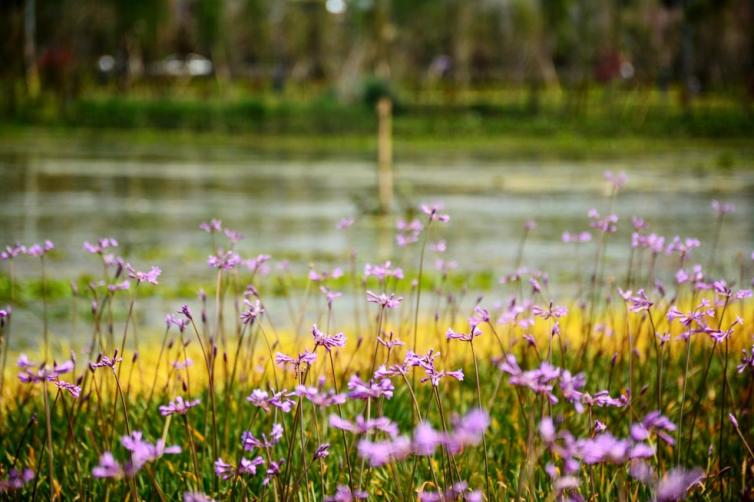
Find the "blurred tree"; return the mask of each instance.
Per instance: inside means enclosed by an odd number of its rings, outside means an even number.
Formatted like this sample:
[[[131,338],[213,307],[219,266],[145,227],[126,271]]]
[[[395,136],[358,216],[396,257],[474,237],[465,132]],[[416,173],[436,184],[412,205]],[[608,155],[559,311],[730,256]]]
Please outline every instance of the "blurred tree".
[[[166,14],[166,0],[109,0],[113,2],[115,16],[115,71],[119,87],[122,91],[127,90],[131,82],[132,77],[140,75],[144,69],[144,62],[155,59],[158,53],[159,28]]]
[[[136,77],[152,78],[146,70],[170,55],[197,52],[212,59],[217,75],[282,90],[290,80],[316,90],[334,88],[341,99],[355,99],[368,76],[391,80],[393,88],[412,93],[413,99],[476,100],[466,89],[525,85],[525,101],[536,112],[545,88],[562,88],[572,109],[582,110],[594,81],[602,87],[682,88],[684,103],[691,105],[691,96],[709,89],[754,90],[754,0],[171,0],[0,0],[0,48],[3,101],[10,108],[17,100],[34,93],[35,68],[39,68],[43,91],[74,95],[91,83],[107,82],[112,75],[123,93]],[[96,70],[102,55],[115,56],[111,71]],[[218,88],[200,86],[208,92],[218,92]]]

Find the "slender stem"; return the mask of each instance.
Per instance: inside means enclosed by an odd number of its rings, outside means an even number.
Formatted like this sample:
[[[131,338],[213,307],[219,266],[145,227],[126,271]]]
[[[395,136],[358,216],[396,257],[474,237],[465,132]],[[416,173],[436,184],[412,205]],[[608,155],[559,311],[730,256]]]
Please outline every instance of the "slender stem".
[[[430,219],[424,234],[422,237],[422,242],[420,254],[419,269],[418,273],[416,301],[414,315],[413,332],[412,349],[415,354],[417,347],[418,321],[419,317],[420,303],[422,286],[423,270],[426,244],[430,227],[432,220]],[[415,385],[416,367],[412,367],[412,385]]]
[[[662,373],[662,360],[658,344],[655,324],[650,310],[647,310],[647,312],[650,323],[657,361],[656,388],[657,408],[660,412],[662,408],[661,377]]]
[[[676,463],[680,464],[681,449],[684,412],[684,407],[687,387],[689,366],[691,348],[690,341],[690,336],[686,340],[686,347],[685,368],[683,378],[682,392],[679,413],[677,441],[677,448]]]
[[[125,423],[126,430],[127,434],[130,434],[130,428],[127,407],[125,398],[120,383],[117,373],[113,370],[113,374],[115,378],[117,393],[119,394],[121,401]]]
[[[353,480],[352,469],[349,454],[349,450],[347,438],[344,430],[341,429],[342,439],[344,447],[344,454],[348,471],[349,487],[353,488]],[[330,365],[334,388],[336,394],[339,392],[332,353],[328,351],[329,361],[330,359]],[[337,404],[336,408],[337,408],[338,415],[342,420],[342,409],[340,404]]]
[[[187,437],[189,441],[192,462],[193,464],[195,478],[195,482],[199,483],[201,479],[199,472],[198,462],[197,457],[193,435],[190,429],[189,423],[186,414],[183,414],[183,420]]]
[[[487,499],[491,500],[490,478],[488,460],[486,439],[486,435],[483,431],[482,439],[484,454],[485,476],[485,482]],[[471,349],[475,372],[475,373],[478,406],[482,410],[482,403],[480,381],[478,365],[473,343],[473,337],[469,344]]]
[[[47,361],[49,356],[49,336],[48,321],[47,290],[46,268],[45,265],[44,255],[40,255],[41,265],[42,289],[43,317],[43,326],[44,348],[44,360]]]
[[[699,383],[696,394],[697,396],[693,408],[693,414],[690,427],[689,441],[687,446],[686,457],[689,455],[693,441],[694,432],[695,428],[695,424],[699,410],[708,374],[718,343],[714,343],[712,351],[707,362],[702,378]],[[720,330],[729,302],[729,297],[726,297],[717,326],[717,330]]]
[[[162,340],[159,353],[154,376],[147,402],[147,410],[149,409],[152,401],[154,392],[159,374],[159,369],[161,364],[161,360],[166,346],[167,338],[169,331],[169,325],[165,330]]]
[[[725,348],[723,364],[723,384],[721,397],[722,401],[720,410],[719,429],[719,446],[718,450],[719,460],[719,469],[723,469],[723,452],[724,430],[724,423],[726,400],[727,374],[729,354],[729,337],[726,337],[725,342]]]
[[[45,379],[43,387],[43,393],[46,421],[47,444],[48,454],[49,476],[50,500],[54,500],[54,488],[55,484],[54,471],[54,461],[52,435],[51,414],[48,392],[48,381]]]

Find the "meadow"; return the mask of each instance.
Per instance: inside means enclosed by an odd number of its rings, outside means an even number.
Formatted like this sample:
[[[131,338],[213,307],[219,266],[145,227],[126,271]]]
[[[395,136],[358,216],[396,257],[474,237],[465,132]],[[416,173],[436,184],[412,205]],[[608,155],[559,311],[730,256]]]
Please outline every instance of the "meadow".
[[[339,263],[315,264],[302,275],[283,261],[267,255],[241,256],[235,248],[245,236],[216,219],[196,225],[206,236],[207,285],[162,314],[164,325],[143,326],[135,320],[145,295],[160,295],[162,272],[158,263],[135,263],[122,254],[116,235],[91,239],[81,249],[91,260],[91,281],[73,281],[64,294],[48,257],[56,251],[54,242],[9,243],[2,252],[8,304],[1,309],[2,359],[0,393],[0,495],[6,500],[205,500],[337,501],[372,500],[423,501],[540,500],[745,500],[754,497],[754,384],[754,311],[751,296],[753,251],[735,256],[719,246],[733,204],[710,200],[711,236],[660,236],[638,215],[613,215],[614,204],[627,180],[623,173],[604,174],[609,195],[584,216],[583,226],[564,233],[560,240],[575,251],[560,258],[583,270],[572,293],[556,295],[546,271],[527,267],[526,244],[537,223],[523,220],[519,234],[499,237],[518,242],[512,266],[487,287],[463,282],[465,264],[444,258],[453,217],[438,204],[423,204],[407,218],[397,220],[394,237],[400,251],[392,262],[369,263],[350,248]],[[30,336],[14,324],[14,316],[27,308],[39,313],[39,350],[21,354],[9,350],[9,339]],[[620,238],[630,253],[621,268],[606,267],[605,246]],[[68,323],[89,342],[81,346],[50,338],[56,323]],[[346,235],[360,224],[358,216],[331,222]],[[70,305],[63,314],[50,314],[50,284],[55,284],[55,302]],[[20,277],[19,260],[37,263],[34,277]],[[33,279],[34,292],[22,290]]]

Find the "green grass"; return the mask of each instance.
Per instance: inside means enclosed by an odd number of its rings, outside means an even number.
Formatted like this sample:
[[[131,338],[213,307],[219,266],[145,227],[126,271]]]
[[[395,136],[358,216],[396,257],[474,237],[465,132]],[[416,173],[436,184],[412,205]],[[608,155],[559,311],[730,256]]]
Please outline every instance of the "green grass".
[[[524,88],[478,89],[450,99],[437,92],[399,95],[395,105],[393,125],[396,155],[403,156],[465,152],[484,157],[580,158],[606,158],[688,150],[712,152],[721,166],[750,160],[754,149],[749,138],[754,137],[754,113],[735,96],[715,93],[698,98],[690,108],[681,108],[673,91],[667,95],[640,89],[596,88],[583,97],[552,90],[543,92],[535,107]],[[0,118],[0,147],[28,142],[59,143],[91,141],[120,145],[125,142],[148,151],[154,146],[197,147],[215,146],[291,155],[312,154],[372,155],[375,148],[376,117],[372,107],[363,102],[343,103],[326,92],[253,93],[232,86],[222,96],[193,89],[159,90],[137,87],[127,96],[116,95],[98,89],[63,103],[47,95],[33,102],[23,101]]]

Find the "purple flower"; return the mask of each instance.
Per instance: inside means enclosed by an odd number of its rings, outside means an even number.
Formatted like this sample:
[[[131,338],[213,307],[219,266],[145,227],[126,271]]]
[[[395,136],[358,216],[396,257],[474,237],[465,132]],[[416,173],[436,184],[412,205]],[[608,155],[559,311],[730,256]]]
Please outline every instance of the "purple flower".
[[[666,416],[662,415],[660,411],[652,411],[645,416],[639,425],[647,431],[653,431],[664,441],[668,444],[674,445],[674,439],[667,433],[676,431],[676,427]],[[634,435],[634,427],[632,426],[631,432],[634,439],[638,441],[644,439],[637,439]],[[641,437],[641,430],[637,428],[636,432]]]
[[[222,270],[229,270],[234,268],[241,263],[241,259],[239,255],[232,250],[224,251],[220,250],[216,255],[210,255],[208,259],[208,266]]]
[[[680,335],[684,339],[688,339],[692,334],[704,332],[706,325],[705,317],[714,317],[715,313],[714,309],[710,307],[709,302],[705,299],[696,307],[690,312],[686,313],[680,312],[676,306],[672,306],[667,313],[668,321],[678,320],[683,326],[688,329]],[[696,329],[691,326],[696,324]]]
[[[258,299],[253,303],[246,299],[242,300],[247,308],[241,313],[240,318],[243,324],[247,325],[251,324],[260,316],[264,313],[264,307]]]
[[[336,279],[343,276],[343,272],[340,267],[336,267],[330,273],[326,272],[322,272],[320,273],[314,270],[315,269],[310,270],[308,277],[310,281],[316,282],[320,282],[324,281],[328,279]]]
[[[473,409],[464,416],[454,421],[454,429],[449,434],[447,441],[448,448],[452,453],[460,452],[464,447],[478,445],[482,440],[485,433],[490,424],[490,418],[488,413],[482,409]]]
[[[110,284],[107,287],[110,292],[122,291],[127,291],[130,287],[130,281],[128,280],[124,280],[123,282]]]
[[[567,308],[560,306],[556,306],[551,302],[547,309],[543,309],[538,306],[534,305],[531,310],[533,315],[540,317],[546,320],[552,318],[561,318],[567,314]]]
[[[423,224],[417,219],[408,222],[404,220],[399,220],[396,226],[398,233],[396,236],[396,241],[399,247],[403,247],[416,242],[423,229]]]
[[[560,376],[560,382],[559,386],[562,394],[565,399],[573,404],[577,413],[581,413],[585,410],[581,402],[583,394],[580,389],[582,389],[586,383],[586,379],[583,373],[578,374],[574,376],[567,370],[563,370]]]
[[[618,173],[614,173],[610,170],[606,170],[604,173],[604,178],[612,187],[613,191],[617,192],[618,190],[624,186],[627,181],[627,174],[623,171],[619,171]]]
[[[218,219],[212,219],[208,222],[200,223],[199,228],[203,231],[210,233],[222,232],[222,221]]]
[[[733,413],[729,413],[728,416],[729,420],[735,429],[739,430],[739,425],[738,421]]]
[[[398,307],[403,299],[402,297],[397,297],[393,294],[388,295],[384,293],[378,295],[370,291],[367,291],[367,302],[374,303],[379,305],[383,308],[392,309]]]
[[[694,249],[700,247],[700,241],[695,238],[691,238],[681,239],[680,236],[675,236],[665,248],[665,253],[667,256],[677,253],[680,257],[685,258]]]
[[[189,323],[188,319],[183,318],[179,318],[170,313],[165,316],[166,329],[170,329],[171,326],[176,326],[182,334]]]
[[[8,306],[7,305],[5,309],[0,309],[0,328],[5,327],[5,326],[9,321],[11,317],[12,313],[12,308]]]
[[[369,462],[372,467],[378,467],[391,462],[399,461],[407,457],[411,452],[411,442],[405,435],[388,440],[374,442],[367,439],[361,439],[358,444],[358,455]]]
[[[254,405],[261,408],[268,413],[270,410],[269,399],[269,395],[267,392],[260,389],[256,389],[245,399]]]
[[[403,269],[399,268],[393,268],[391,261],[387,261],[382,264],[372,265],[367,263],[364,268],[364,277],[376,277],[378,280],[383,281],[388,277],[393,277],[397,279],[404,279]]]
[[[111,238],[102,238],[97,240],[96,244],[92,244],[87,241],[84,242],[83,245],[84,250],[92,254],[98,254],[102,255],[105,250],[118,246],[118,240]]]
[[[264,459],[260,456],[258,456],[253,459],[241,458],[239,466],[236,468],[232,465],[226,462],[221,458],[217,459],[214,464],[215,474],[223,480],[227,480],[239,475],[252,475],[256,474],[257,467],[265,463]]]
[[[125,466],[124,471],[129,475],[133,475],[137,472],[148,462],[154,461],[166,454],[177,454],[181,452],[180,446],[172,446],[166,447],[164,440],[159,439],[153,444],[147,442],[142,439],[142,433],[139,431],[133,431],[130,435],[121,437],[121,442],[122,446],[131,452],[131,462]]]
[[[591,233],[585,231],[578,233],[573,233],[566,231],[562,233],[562,241],[565,243],[582,243],[591,241],[592,237]]]
[[[360,415],[356,417],[355,422],[351,422],[332,413],[329,418],[330,425],[335,428],[356,434],[364,434],[373,430],[378,430],[387,434],[392,437],[398,436],[398,426],[388,418],[383,416],[378,418],[365,420],[363,416]]]
[[[445,240],[441,240],[434,243],[430,243],[429,247],[431,251],[438,253],[443,253],[448,250],[447,249],[447,245]]]
[[[237,471],[239,475],[245,474],[250,475],[255,475],[256,473],[257,467],[263,465],[265,462],[262,456],[258,456],[253,459],[241,458]]]
[[[270,461],[268,467],[266,471],[266,475],[262,483],[265,487],[271,481],[273,477],[277,476],[280,472],[282,466],[286,461],[282,459],[278,461]]]
[[[682,468],[674,468],[665,475],[658,483],[655,493],[656,500],[659,502],[665,502],[676,501],[685,499],[687,492],[704,478],[704,470],[697,468],[690,470],[686,470]]]
[[[245,266],[254,274],[258,273],[262,275],[268,274],[270,270],[269,265],[266,263],[271,259],[270,255],[263,254],[259,254],[254,258],[249,259],[244,262]]]
[[[645,443],[638,443],[633,445],[629,451],[629,459],[637,459],[650,458],[655,455],[655,449],[651,446]]]
[[[631,290],[625,291],[618,287],[618,291],[621,297],[630,305],[629,308],[630,311],[636,313],[643,311],[647,311],[654,305],[647,297],[644,289],[638,290],[637,294],[634,296]]]
[[[184,304],[178,312],[182,314],[190,321],[194,320],[193,319],[191,311],[188,305]]]
[[[332,348],[345,346],[345,336],[342,332],[329,336],[324,333],[317,328],[315,323],[312,328],[312,334],[315,343],[315,347],[320,346],[324,347],[329,353]]]
[[[35,244],[31,245],[26,251],[28,255],[36,257],[40,257],[47,253],[55,248],[54,244],[51,241],[47,240],[42,244]]]
[[[392,331],[390,334],[390,338],[386,339],[379,336],[377,338],[377,342],[389,349],[399,346],[403,346],[406,344],[397,338],[392,338]]]
[[[243,431],[241,439],[244,450],[250,451],[256,448],[265,449],[270,448],[279,442],[283,435],[283,426],[275,422],[268,437],[265,433],[261,434],[260,438],[256,438],[250,431]]]
[[[201,401],[198,399],[186,401],[179,395],[175,400],[171,401],[168,405],[164,405],[159,407],[160,414],[163,416],[167,416],[175,414],[185,415],[188,411],[190,409],[199,405]]]
[[[115,365],[123,360],[122,358],[117,356],[118,352],[116,348],[113,354],[113,358],[100,354],[95,362],[90,362],[89,365],[90,370],[94,371],[95,369],[108,367],[114,369]]]
[[[544,417],[540,422],[539,426],[539,430],[540,436],[545,444],[550,444],[554,442],[556,438],[556,432],[555,427],[553,421],[551,417]]]
[[[189,491],[183,493],[183,502],[215,502],[215,500],[203,493],[199,492],[187,492]]]
[[[452,378],[458,381],[464,381],[464,375],[463,370],[454,370],[450,371],[442,370],[437,370],[434,368],[425,370],[427,375],[419,381],[422,383],[429,381],[435,387],[439,386],[442,379],[447,377]]]
[[[171,365],[174,368],[178,370],[186,369],[192,366],[193,366],[193,361],[191,358],[187,358],[184,360],[177,360],[172,362]]]
[[[514,355],[509,354],[504,362],[499,364],[499,369],[509,375],[509,384],[526,387],[537,393],[545,395],[552,404],[558,403],[557,397],[553,394],[554,382],[560,375],[561,370],[552,366],[548,362],[543,362],[538,370],[523,371],[518,365]]]
[[[622,396],[618,398],[612,398],[607,390],[597,391],[594,395],[585,392],[582,396],[581,402],[590,407],[623,407],[627,405],[627,401]]]
[[[743,373],[747,367],[754,371],[754,345],[753,345],[748,351],[745,349],[742,350],[743,354],[741,362],[737,367],[737,373]]]
[[[77,398],[79,397],[81,391],[80,387],[71,383],[59,380],[60,379],[51,380],[55,386],[62,390],[64,390],[70,393],[72,397]]]
[[[114,458],[111,452],[104,452],[100,457],[98,465],[93,468],[92,475],[96,478],[107,478],[118,479],[124,476],[125,473],[122,467]]]
[[[353,217],[345,217],[340,219],[338,223],[336,224],[336,228],[339,230],[345,230],[349,228],[354,224],[355,220]]]
[[[314,387],[309,388],[299,385],[296,389],[296,395],[305,398],[315,405],[323,408],[335,405],[344,404],[346,401],[346,394],[338,394],[332,389],[325,391],[320,391]]]
[[[742,322],[741,318],[737,318],[727,329],[704,328],[703,332],[707,334],[715,343],[721,343],[731,336],[733,333],[734,327]]]
[[[275,364],[282,367],[289,365],[292,367],[295,372],[298,372],[302,364],[311,365],[316,361],[316,353],[305,351],[296,357],[292,357],[279,352],[275,353]]]
[[[421,211],[428,216],[429,222],[435,221],[444,222],[449,222],[449,215],[439,213],[442,209],[442,204],[436,203],[431,205],[423,204],[420,207]]]
[[[20,370],[18,377],[20,382],[27,383],[37,383],[47,381],[56,381],[60,375],[73,371],[74,367],[74,362],[69,360],[59,364],[56,361],[51,368],[44,364],[37,366],[30,362],[25,354],[21,354],[18,359],[17,364]]]
[[[416,427],[413,434],[412,449],[415,454],[423,456],[429,456],[433,454],[438,447],[445,443],[446,438],[444,434],[435,430],[431,425],[426,422],[421,422]]]
[[[654,471],[645,461],[638,459],[631,461],[629,472],[632,477],[643,483],[648,484],[654,479],[655,475]]]
[[[27,483],[35,478],[34,471],[28,468],[20,472],[14,468],[8,470],[8,478],[0,480],[0,493],[13,491],[21,489]]]
[[[161,269],[153,265],[148,272],[141,272],[134,269],[130,264],[126,264],[126,269],[130,278],[137,280],[137,283],[146,282],[156,285],[158,284],[157,279],[161,273]]]
[[[331,290],[325,286],[321,286],[320,291],[325,295],[329,308],[333,308],[332,307],[334,300],[342,296],[341,292]]]
[[[363,491],[359,490],[352,491],[348,486],[342,485],[337,485],[336,493],[332,496],[328,496],[324,498],[324,502],[354,502],[357,500],[362,500],[367,499],[367,493]]]
[[[322,459],[328,456],[329,454],[330,443],[323,443],[318,446],[313,456],[313,460]]]
[[[480,336],[482,333],[478,326],[472,323],[470,330],[468,334],[454,332],[451,328],[448,328],[446,334],[446,339],[449,340],[454,339],[463,341],[470,342],[476,337]]]
[[[420,367],[426,370],[434,369],[434,360],[440,356],[440,352],[437,352],[430,348],[426,355],[417,354],[412,351],[407,352],[404,359],[404,364],[409,367]]]
[[[580,440],[577,444],[577,455],[588,465],[604,463],[623,464],[628,460],[631,443],[626,440],[616,438],[609,433],[605,432],[593,438]]]
[[[17,242],[14,246],[6,246],[4,250],[0,254],[0,258],[4,261],[11,260],[16,257],[27,252],[27,248]]]
[[[393,395],[394,389],[392,382],[388,379],[384,379],[376,381],[373,380],[367,383],[360,379],[357,375],[353,375],[348,382],[348,387],[349,391],[348,397],[352,399],[377,399],[383,397],[387,399],[391,399]]]
[[[230,479],[231,477],[235,476],[235,468],[230,464],[226,462],[221,458],[217,458],[214,464],[214,468],[215,474],[219,477],[224,480]]]
[[[382,365],[375,371],[374,376],[374,380],[379,380],[395,376],[405,376],[408,371],[406,364],[396,364],[389,367],[389,368],[384,365]]]
[[[752,290],[748,289],[742,289],[738,291],[737,291],[735,295],[735,299],[741,300],[752,297]]]
[[[455,483],[443,493],[432,491],[422,490],[419,494],[419,500],[422,502],[441,502],[462,500],[466,502],[483,502],[483,497],[481,491],[477,490],[472,491],[468,491],[468,483],[464,481],[460,481]]]
[[[444,274],[446,274],[450,271],[458,268],[458,262],[454,260],[444,260],[439,258],[435,260],[435,269]]]
[[[618,216],[614,214],[609,215],[603,218],[602,219],[596,209],[590,209],[588,213],[589,220],[591,220],[590,225],[594,228],[604,233],[615,233],[617,229]]]
[[[717,200],[712,200],[710,205],[714,212],[720,217],[726,214],[733,213],[735,210],[735,206],[733,203],[729,203],[721,202]]]
[[[270,406],[273,406],[288,414],[291,411],[294,401],[290,399],[291,393],[287,392],[285,389],[275,393],[271,396],[266,392],[260,389],[255,389],[246,399],[255,406],[262,408],[266,412],[270,411]]]
[[[237,231],[230,229],[225,228],[223,232],[226,237],[230,242],[234,244],[239,242],[244,239],[244,235],[243,234]]]

